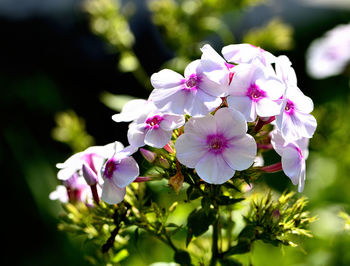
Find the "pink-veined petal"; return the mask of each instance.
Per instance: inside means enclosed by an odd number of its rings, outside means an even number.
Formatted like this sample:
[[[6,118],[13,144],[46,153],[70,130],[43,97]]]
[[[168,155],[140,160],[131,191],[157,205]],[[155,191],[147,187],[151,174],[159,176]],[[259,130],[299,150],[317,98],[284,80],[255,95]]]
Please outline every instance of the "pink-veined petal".
[[[196,164],[195,168],[198,176],[206,182],[212,184],[222,184],[234,176],[235,171],[226,163],[221,154],[217,154],[209,152]]]
[[[257,150],[257,146],[255,141],[253,137],[247,134],[240,137],[232,139],[229,143],[229,147],[224,150],[222,155],[227,164],[233,169],[241,171],[246,169],[250,167],[254,162],[256,156]]]

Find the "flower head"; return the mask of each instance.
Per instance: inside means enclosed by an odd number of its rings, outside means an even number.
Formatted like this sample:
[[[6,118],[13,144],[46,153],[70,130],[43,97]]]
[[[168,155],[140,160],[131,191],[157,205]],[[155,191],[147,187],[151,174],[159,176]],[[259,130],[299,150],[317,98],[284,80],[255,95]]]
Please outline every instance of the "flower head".
[[[294,185],[298,185],[298,191],[302,192],[304,187],[306,166],[305,162],[308,156],[308,138],[303,138],[293,142],[289,142],[285,140],[279,130],[274,130],[272,133],[271,145],[272,144],[276,152],[281,156],[282,160],[282,168],[284,172],[291,180]]]
[[[350,24],[345,25],[339,25],[333,29],[329,31],[322,37],[313,41],[310,46],[306,54],[306,65],[308,73],[313,77],[317,79],[327,78],[328,77],[337,75],[342,73],[347,65],[350,61]]]
[[[106,162],[102,169],[102,176],[104,180],[102,191],[102,200],[109,204],[115,204],[120,202],[123,200],[126,193],[126,186],[133,182],[139,175],[139,168],[137,163],[131,155],[136,152],[137,148],[132,146],[129,146],[121,150],[116,150],[114,155]]]
[[[128,136],[128,140],[130,144],[137,147],[141,147],[145,145],[145,144],[153,147],[160,148],[164,147],[170,140],[174,129],[176,129],[184,125],[185,119],[183,115],[166,114],[158,111],[152,111],[151,113],[145,114],[135,121],[129,125]]]
[[[317,124],[316,120],[310,113],[313,109],[313,103],[311,99],[303,94],[301,90],[297,86],[297,81],[295,73],[288,58],[284,56],[277,57],[276,66],[276,70],[277,74],[285,84],[286,88],[286,92],[284,96],[284,107],[279,115],[276,115],[276,124],[285,139],[291,141],[303,138],[311,138],[316,130]]]
[[[236,170],[243,170],[248,168],[253,164],[256,154],[257,147],[254,138],[247,134],[247,124],[243,116],[237,111],[226,108],[222,108],[217,111],[214,116],[209,113],[206,117],[198,118],[192,118],[185,124],[184,133],[177,140],[175,144],[176,152],[176,156],[180,163],[195,169],[200,178],[209,183],[216,184],[222,184],[231,178],[234,174]]]
[[[244,116],[247,121],[251,122],[255,120],[258,115],[261,117],[268,117],[280,114],[283,102],[281,99],[283,96],[285,89],[283,84],[273,72],[262,64],[260,60],[256,60],[250,64],[241,64],[235,67],[235,77],[233,78],[229,88],[229,95],[227,99],[229,107],[240,111]]]
[[[191,62],[186,68],[183,76],[169,69],[165,69],[152,75],[151,82],[155,89],[151,93],[150,98],[161,111],[168,112],[175,114],[188,114],[192,116],[204,116],[218,107],[221,103],[221,97],[227,95],[227,88],[232,78],[232,70],[233,65],[227,64],[223,58],[209,45],[205,45],[201,50],[203,53],[201,59]]]

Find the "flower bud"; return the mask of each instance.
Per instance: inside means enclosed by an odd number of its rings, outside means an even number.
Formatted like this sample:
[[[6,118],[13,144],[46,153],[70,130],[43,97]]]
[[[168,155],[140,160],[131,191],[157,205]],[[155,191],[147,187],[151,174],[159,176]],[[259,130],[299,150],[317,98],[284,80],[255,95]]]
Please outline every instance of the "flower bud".
[[[92,186],[97,184],[98,180],[96,173],[87,165],[84,163],[82,167],[83,176],[86,182],[89,186]]]
[[[160,157],[159,160],[159,165],[166,169],[168,169],[170,166],[169,162],[168,161],[168,160],[163,157]]]
[[[142,155],[149,163],[153,163],[157,156],[157,154],[151,151],[141,148],[140,147],[140,151]]]

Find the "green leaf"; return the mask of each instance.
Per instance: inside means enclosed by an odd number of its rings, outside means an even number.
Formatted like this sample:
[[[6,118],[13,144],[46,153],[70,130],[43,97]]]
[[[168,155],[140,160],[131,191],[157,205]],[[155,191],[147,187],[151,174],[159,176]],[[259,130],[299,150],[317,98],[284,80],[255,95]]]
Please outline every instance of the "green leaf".
[[[175,262],[181,264],[179,265],[190,266],[191,264],[191,258],[188,252],[187,252],[183,250],[177,250],[175,253],[174,258]]]
[[[129,256],[129,254],[127,250],[128,249],[124,249],[120,250],[112,259],[112,262],[117,263],[125,259]]]
[[[243,264],[237,260],[236,260],[232,258],[222,258],[224,259],[220,259],[219,261],[222,266],[243,266]]]
[[[190,186],[187,190],[186,192],[188,200],[194,200],[200,197],[201,195],[200,191],[192,186]]]
[[[186,244],[187,246],[190,242],[193,236],[199,236],[206,232],[211,224],[215,221],[215,217],[216,215],[215,210],[211,209],[210,208],[208,214],[206,214],[205,210],[202,208],[198,209],[200,210],[194,209],[196,210],[192,211],[188,217],[187,224],[188,231],[187,232],[187,240]]]
[[[249,252],[250,252],[251,248],[251,241],[247,239],[240,239],[237,245],[229,249],[225,255],[243,254]]]
[[[217,203],[220,205],[231,205],[239,202],[244,200],[246,198],[234,198],[227,196],[220,196],[219,198],[218,196]]]
[[[205,197],[203,197],[201,201],[201,204],[204,211],[206,215],[208,215],[210,211],[211,200],[209,198]]]

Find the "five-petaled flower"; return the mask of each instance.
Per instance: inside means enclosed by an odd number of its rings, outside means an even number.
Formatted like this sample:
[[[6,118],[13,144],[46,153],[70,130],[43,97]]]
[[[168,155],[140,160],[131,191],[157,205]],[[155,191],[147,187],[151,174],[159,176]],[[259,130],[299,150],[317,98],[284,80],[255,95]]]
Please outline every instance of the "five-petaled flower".
[[[184,130],[184,134],[179,137],[175,144],[177,159],[186,166],[195,169],[200,178],[209,183],[216,184],[221,184],[232,178],[236,170],[244,170],[248,168],[253,164],[257,150],[257,146],[253,137],[247,134],[247,124],[243,116],[237,111],[226,108],[222,108],[217,111],[214,116],[209,113],[206,117],[198,118],[191,118],[186,124]]]

